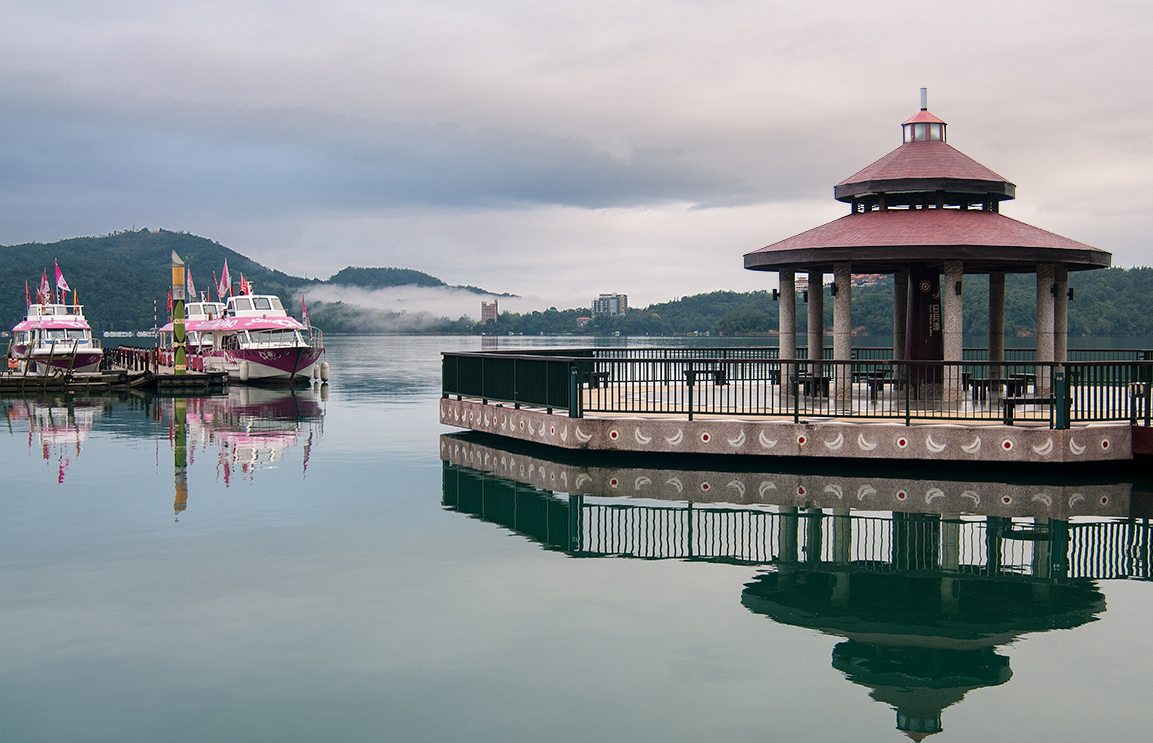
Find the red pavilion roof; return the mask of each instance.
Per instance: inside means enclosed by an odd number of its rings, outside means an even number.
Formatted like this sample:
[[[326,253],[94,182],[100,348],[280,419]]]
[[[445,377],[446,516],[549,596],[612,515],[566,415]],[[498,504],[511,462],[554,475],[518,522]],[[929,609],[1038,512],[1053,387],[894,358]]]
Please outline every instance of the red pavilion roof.
[[[1034,270],[1037,263],[1050,262],[1067,265],[1070,269],[1106,267],[1111,262],[1109,253],[990,211],[950,209],[901,209],[851,214],[745,255],[745,267],[762,270],[807,266],[818,267],[840,261],[852,262],[855,272],[887,272],[918,264],[933,265],[945,260],[965,260],[967,270]]]
[[[926,110],[923,109],[903,123],[903,125],[918,123],[939,123],[944,124],[946,122],[932,114]]]
[[[897,179],[948,179],[1008,182],[1007,180],[944,142],[934,141],[918,141],[904,144],[880,159],[838,184],[840,186],[868,181],[889,181]]]

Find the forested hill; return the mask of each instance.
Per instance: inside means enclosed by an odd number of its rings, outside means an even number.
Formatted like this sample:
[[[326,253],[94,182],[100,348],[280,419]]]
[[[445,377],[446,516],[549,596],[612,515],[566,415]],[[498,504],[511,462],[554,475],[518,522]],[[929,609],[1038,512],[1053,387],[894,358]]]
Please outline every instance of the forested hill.
[[[153,301],[158,302],[162,323],[166,312],[165,302],[170,284],[171,255],[174,250],[188,265],[198,291],[206,291],[214,285],[213,272],[219,272],[226,261],[234,284],[242,275],[253,283],[257,292],[279,294],[287,307],[299,307],[299,290],[311,284],[333,284],[374,289],[403,285],[448,286],[441,279],[412,269],[394,268],[346,268],[326,280],[300,278],[265,266],[213,240],[181,232],[142,229],[94,237],[79,237],[48,244],[32,243],[0,247],[0,329],[10,329],[25,312],[25,281],[29,285],[34,298],[43,270],[48,270],[50,283],[54,283],[53,262],[57,260],[71,288],[75,289],[91,324],[98,330],[140,330],[153,327]],[[475,287],[452,287],[482,294],[489,293]]]
[[[628,336],[706,333],[728,336],[774,335],[778,327],[778,304],[767,291],[744,292],[715,291],[630,310],[624,317],[595,317],[583,327],[578,327],[578,318],[589,314],[588,308],[559,311],[555,309],[523,314],[503,313],[495,325],[474,326],[464,332],[522,333],[527,335],[567,333]],[[1075,295],[1067,307],[1070,336],[1153,336],[1153,267],[1126,269],[1119,268],[1071,273],[1068,281]],[[853,287],[852,310],[855,336],[890,336],[893,330],[893,279],[884,278],[875,285]],[[1036,284],[1033,275],[1011,275],[1006,277],[1006,333],[1011,336],[1034,335]],[[983,335],[988,329],[988,277],[976,275],[964,277],[963,322],[967,334]],[[805,333],[807,313],[801,292],[797,295],[798,333]],[[832,298],[825,286],[825,328],[832,328]],[[457,322],[451,330],[464,330]]]
[[[191,269],[196,289],[206,291],[213,283],[213,271],[219,272],[226,259],[231,273],[238,281],[241,274],[253,281],[259,292],[285,294],[306,281],[266,267],[214,241],[185,233],[144,229],[94,237],[78,237],[49,244],[31,243],[0,248],[0,315],[4,329],[11,327],[24,312],[26,279],[34,295],[42,273],[47,267],[50,284],[53,280],[53,260],[58,261],[68,283],[75,290],[91,324],[100,330],[151,328],[153,323],[153,302],[157,299],[162,323],[166,310],[164,305],[171,282],[171,255],[174,250]]]

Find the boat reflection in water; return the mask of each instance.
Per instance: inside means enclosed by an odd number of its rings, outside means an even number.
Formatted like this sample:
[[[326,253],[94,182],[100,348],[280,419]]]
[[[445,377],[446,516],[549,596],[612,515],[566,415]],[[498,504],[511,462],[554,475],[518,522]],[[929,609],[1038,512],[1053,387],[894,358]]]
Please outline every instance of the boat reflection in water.
[[[103,415],[110,401],[99,397],[77,397],[58,395],[47,395],[3,399],[2,404],[6,421],[10,429],[15,424],[27,425],[29,450],[40,447],[42,458],[47,462],[57,460],[57,482],[63,484],[73,458],[80,455],[83,443],[87,441],[97,419]]]
[[[511,529],[546,546],[581,557],[618,556],[747,564],[757,570],[739,598],[746,609],[779,622],[845,638],[833,648],[832,666],[896,712],[897,728],[915,741],[942,730],[942,712],[974,689],[1002,685],[1012,676],[1009,658],[998,650],[1023,634],[1079,627],[1106,611],[1099,579],[1150,579],[1150,493],[1127,480],[1059,474],[1049,479],[973,480],[973,473],[937,470],[920,477],[872,468],[843,473],[715,471],[664,468],[668,460],[650,460],[656,467],[604,466],[605,459],[587,459],[473,434],[441,436],[444,506]]]
[[[187,468],[198,448],[206,452],[215,451],[217,459],[217,475],[228,488],[237,472],[242,479],[251,479],[258,470],[276,468],[288,449],[303,444],[303,470],[306,474],[312,445],[323,435],[324,408],[319,389],[310,387],[304,389],[231,386],[220,396],[159,399],[157,408],[159,417],[168,420],[174,453],[176,495],[174,505],[177,515],[187,507]]]

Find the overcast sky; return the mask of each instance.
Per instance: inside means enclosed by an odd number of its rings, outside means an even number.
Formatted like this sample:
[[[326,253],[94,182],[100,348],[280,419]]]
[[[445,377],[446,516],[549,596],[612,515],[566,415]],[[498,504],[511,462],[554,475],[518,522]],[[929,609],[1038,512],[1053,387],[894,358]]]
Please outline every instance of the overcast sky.
[[[1114,265],[1150,265],[1153,213],[1147,193],[1153,157],[1153,3],[1142,2],[971,2],[965,3],[586,0],[580,3],[454,0],[205,1],[201,0],[0,0],[0,244],[53,240],[145,226],[203,234],[277,269],[324,278],[347,265],[412,267],[458,283],[538,297],[544,305],[573,306],[602,291],[625,291],[634,306],[720,288],[743,290],[775,286],[775,276],[742,270],[742,254],[847,213],[832,197],[832,185],[892,150],[900,143],[900,122],[917,111],[919,87],[929,87],[930,109],[949,123],[949,143],[1017,184],[1017,200],[1003,205],[1002,213],[1114,253]]]

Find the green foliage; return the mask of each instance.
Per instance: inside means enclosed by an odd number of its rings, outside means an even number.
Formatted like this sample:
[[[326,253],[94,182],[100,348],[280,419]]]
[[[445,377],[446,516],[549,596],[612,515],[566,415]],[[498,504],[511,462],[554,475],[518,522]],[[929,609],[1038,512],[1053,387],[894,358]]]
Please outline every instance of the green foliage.
[[[181,232],[145,229],[96,237],[80,237],[52,243],[0,246],[0,325],[8,329],[24,315],[24,281],[35,292],[44,269],[52,281],[52,260],[57,260],[96,330],[151,328],[153,300],[157,303],[162,322],[170,279],[171,254],[174,250],[192,270],[197,289],[207,290],[226,259],[234,280],[244,275],[260,293],[277,294],[288,307],[297,307],[301,288],[321,283],[377,289],[406,285],[447,287],[438,277],[411,269],[348,267],[323,282],[295,277],[266,267],[214,241]],[[464,318],[452,320],[429,313],[382,313],[337,302],[310,306],[313,321],[331,332],[397,332],[553,334],[656,336],[707,332],[727,336],[773,335],[777,332],[779,305],[768,292],[713,291],[656,304],[618,317],[596,316],[579,328],[578,318],[591,316],[588,308],[502,314],[496,323],[475,324]],[[1076,272],[1068,280],[1075,295],[1068,312],[1070,336],[1153,336],[1153,315],[1148,298],[1153,296],[1153,267]],[[853,288],[853,329],[856,336],[891,336],[893,319],[893,280],[888,276],[872,286]],[[1036,281],[1032,274],[1006,276],[1006,335],[1033,335],[1035,325]],[[983,335],[988,326],[988,277],[971,274],[964,281],[963,320],[967,334]],[[807,307],[798,291],[796,313],[799,334],[806,333]],[[832,328],[833,299],[825,286],[825,328]],[[451,287],[486,294],[477,287]]]
[[[122,329],[137,330],[153,327],[153,300],[157,302],[160,322],[164,322],[167,297],[171,282],[171,255],[174,250],[192,271],[196,289],[206,292],[213,283],[213,271],[219,272],[227,258],[231,275],[238,281],[241,275],[253,282],[257,291],[278,295],[287,303],[294,291],[306,281],[266,267],[214,241],[181,232],[143,229],[97,237],[78,237],[49,244],[35,243],[0,247],[0,324],[9,329],[25,312],[24,281],[28,282],[34,298],[43,271],[47,269],[50,283],[54,284],[53,261],[57,260],[70,286],[76,290],[90,323],[97,330]]]
[[[443,280],[423,272],[412,269],[389,267],[379,268],[347,267],[329,278],[325,283],[361,287],[367,289],[376,289],[411,285],[427,287],[442,287],[447,285]]]

